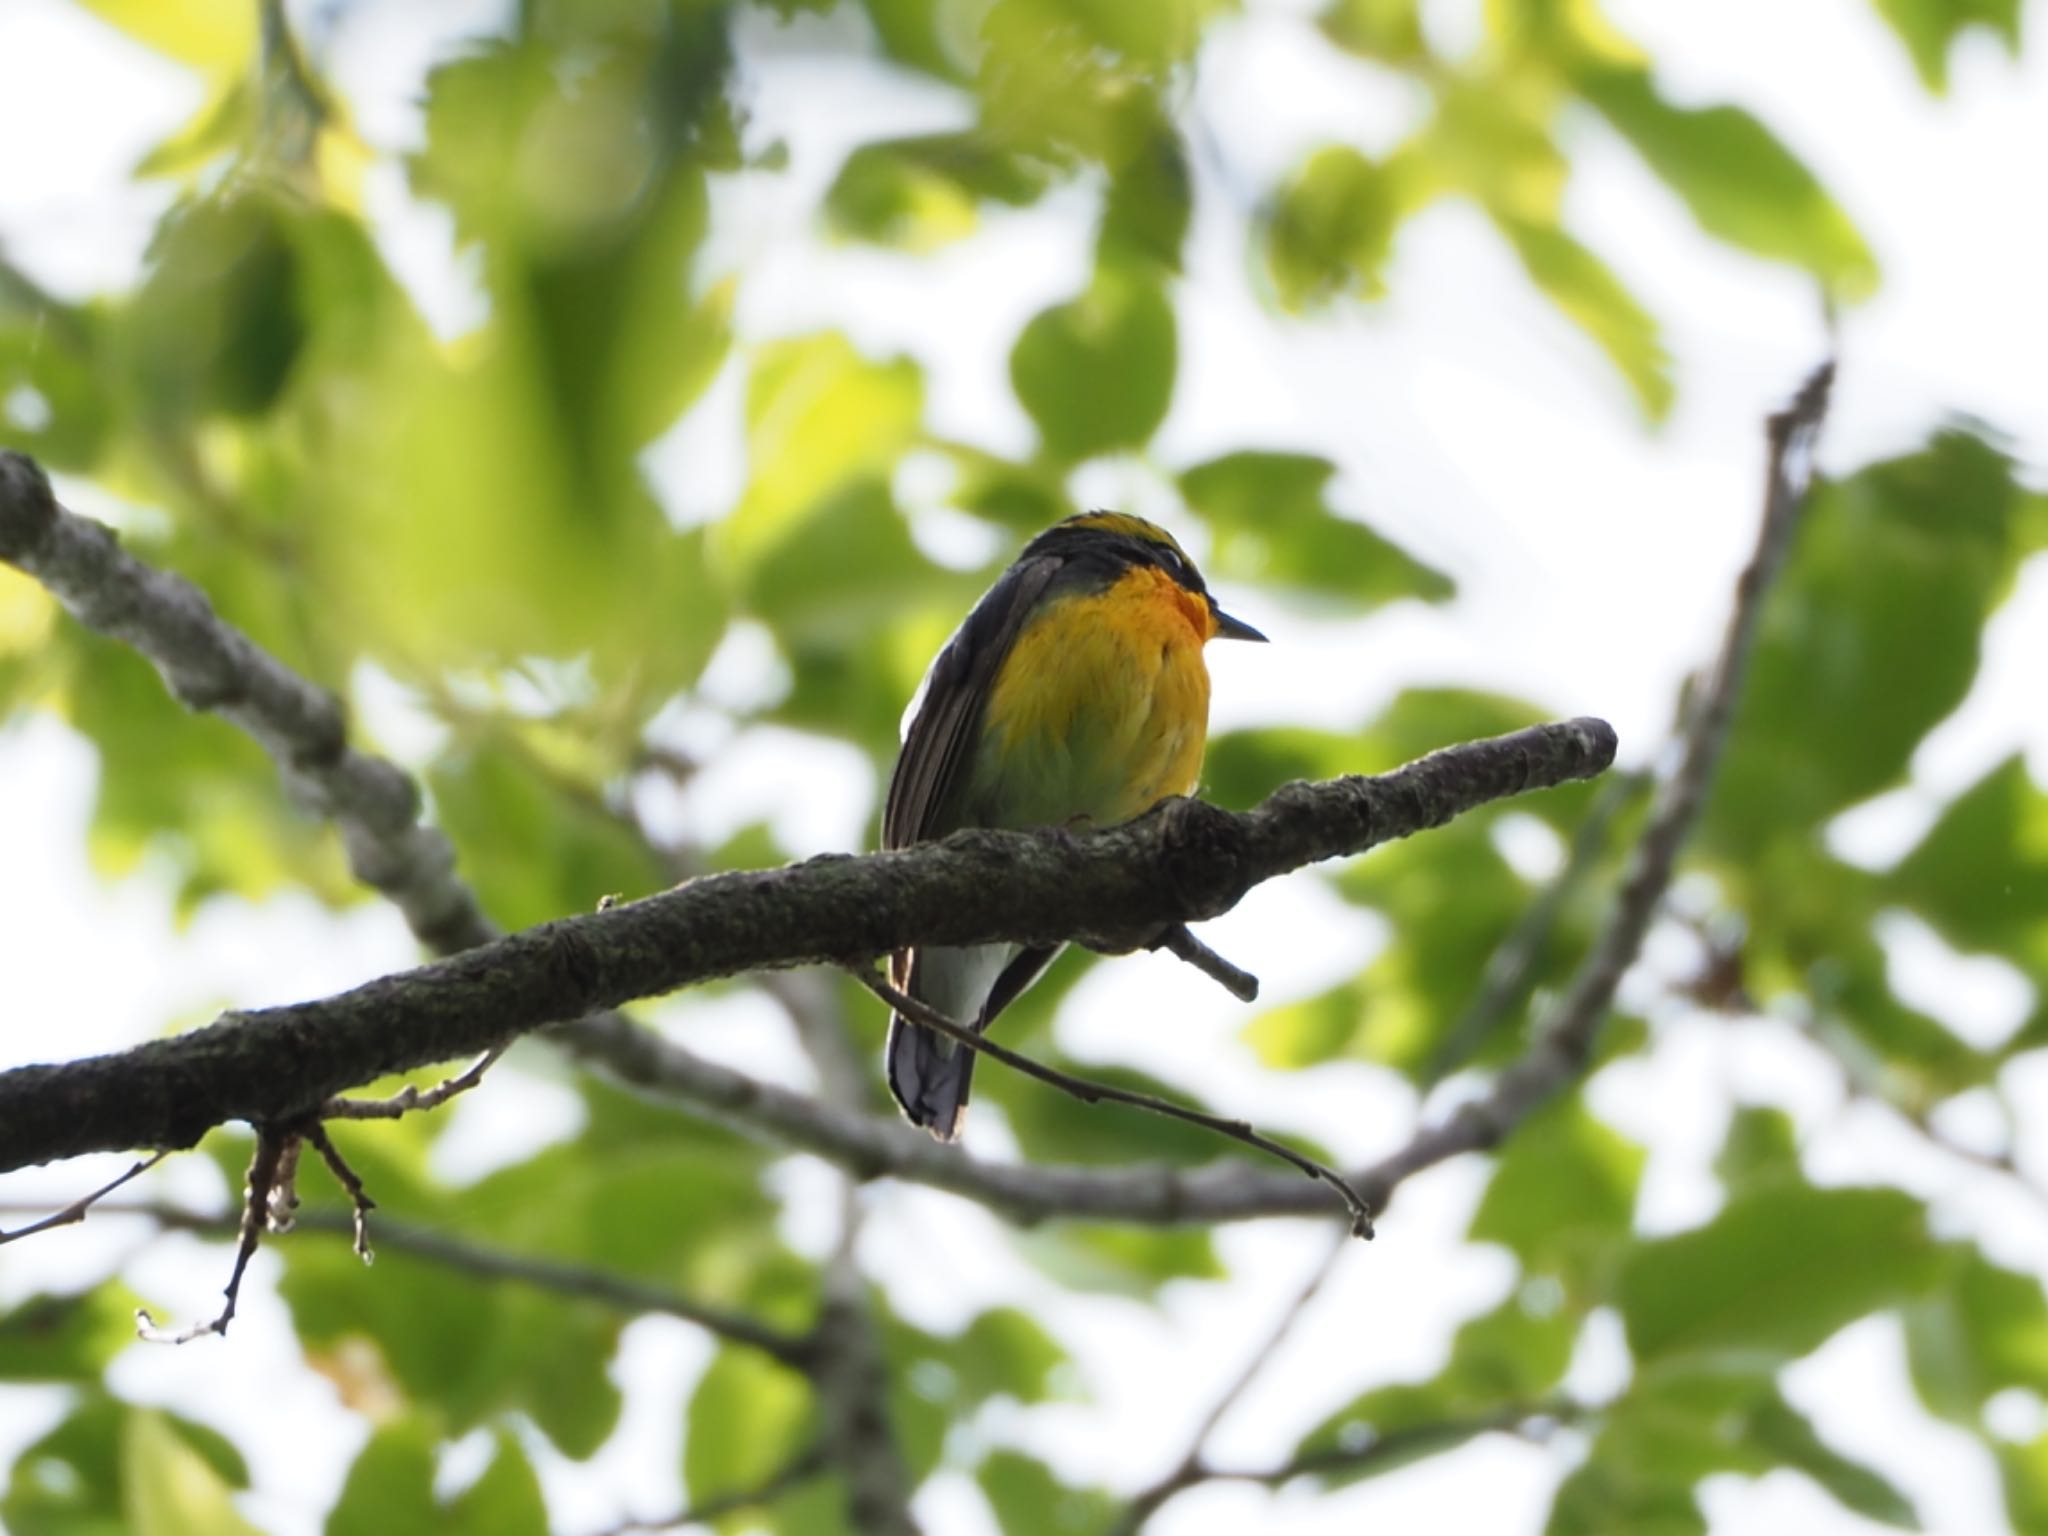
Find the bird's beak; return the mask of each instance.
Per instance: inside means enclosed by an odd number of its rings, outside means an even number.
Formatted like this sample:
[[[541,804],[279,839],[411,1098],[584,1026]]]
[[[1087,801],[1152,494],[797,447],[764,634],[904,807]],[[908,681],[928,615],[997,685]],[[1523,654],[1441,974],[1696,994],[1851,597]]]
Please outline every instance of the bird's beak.
[[[1223,612],[1211,599],[1211,610],[1214,627],[1213,638],[1266,642],[1268,637],[1252,626]]]

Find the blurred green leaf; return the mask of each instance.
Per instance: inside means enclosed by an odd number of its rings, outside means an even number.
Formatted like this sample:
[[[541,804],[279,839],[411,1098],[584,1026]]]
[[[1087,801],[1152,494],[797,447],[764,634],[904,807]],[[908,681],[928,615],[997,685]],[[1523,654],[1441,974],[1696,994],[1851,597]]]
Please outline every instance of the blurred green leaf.
[[[1966,950],[2001,954],[2030,967],[2037,975],[2048,975],[2048,872],[2048,797],[2033,780],[2020,754],[2006,758],[1956,798],[1899,867],[1882,881],[1886,895],[1907,902],[1950,942]]]
[[[256,10],[238,0],[181,0],[180,4],[167,7],[150,0],[77,0],[78,4],[131,37],[174,60],[214,75],[241,71],[251,59],[257,40]]]
[[[1079,1490],[1062,1483],[1041,1461],[1015,1451],[996,1449],[984,1459],[975,1476],[995,1515],[1003,1536],[1101,1536],[1111,1529],[1120,1506],[1110,1494],[1097,1489]]]
[[[1332,0],[1319,20],[1323,33],[1338,46],[1383,63],[1404,67],[1419,64],[1428,58],[1428,48],[1422,31],[1419,0]]]
[[[555,783],[507,737],[477,740],[467,749],[443,758],[428,778],[438,821],[457,846],[463,871],[494,918],[513,929],[592,909],[602,896],[616,892],[632,897],[657,891],[670,883],[667,871],[638,835],[599,803],[580,800]]]
[[[1977,437],[1945,431],[1920,452],[1870,466],[1850,478],[1817,486],[1786,569],[1766,604],[1747,684],[1700,836],[1734,866],[1757,869],[1759,849],[1774,836],[1810,840],[1825,818],[1900,781],[1918,741],[1961,702],[1977,669],[1983,623],[2005,595],[2029,534],[2009,457]],[[1767,898],[1789,871],[1773,868],[1755,889]]]
[[[502,1429],[495,1434],[492,1456],[477,1480],[449,1501],[435,1496],[437,1437],[429,1420],[402,1417],[379,1426],[355,1459],[325,1530],[325,1536],[390,1536],[396,1532],[432,1530],[462,1536],[543,1536],[550,1529],[538,1477],[516,1439]]]
[[[1142,447],[1164,418],[1173,392],[1178,360],[1175,317],[1171,301],[1156,276],[1132,263],[1107,263],[1099,267],[1087,291],[1073,301],[1044,310],[1025,326],[1011,355],[1011,379],[1019,399],[1036,423],[1048,453],[1059,459],[1072,462],[1115,450]]]
[[[1318,149],[1276,192],[1263,227],[1263,254],[1281,304],[1298,311],[1347,296],[1374,300],[1385,293],[1384,272],[1398,225],[1415,204],[1409,160],[1374,161],[1349,146],[1330,145]]]
[[[689,1499],[699,1502],[756,1487],[789,1462],[801,1448],[814,1416],[811,1393],[803,1378],[752,1350],[723,1347],[714,1357],[693,1394],[686,1414],[683,1477]]]
[[[862,144],[846,158],[825,197],[824,212],[832,228],[842,236],[926,252],[972,231],[983,201],[1023,208],[1046,190],[1048,175],[1045,166],[971,131],[928,135]]]
[[[279,196],[260,190],[239,190],[183,204],[168,215],[152,244],[150,276],[135,297],[122,334],[135,405],[164,430],[189,432],[207,416],[254,417],[274,407],[308,343],[309,317],[304,301],[296,233],[306,216]]]
[[[1602,1413],[1602,1425],[1588,1458],[1560,1487],[1546,1531],[1549,1536],[1576,1536],[1580,1533],[1704,1532],[1706,1528],[1693,1491],[1701,1479],[1726,1471],[1754,1477],[1783,1466],[1807,1475],[1847,1508],[1870,1519],[1910,1530],[1919,1528],[1917,1511],[1904,1493],[1879,1472],[1832,1449],[1778,1391],[1767,1367],[1732,1358],[1663,1364],[1643,1370],[1628,1391]]]
[[[97,1381],[115,1356],[135,1341],[135,1313],[142,1300],[121,1283],[111,1281],[71,1294],[40,1293],[27,1297],[0,1315],[0,1381],[58,1381],[88,1383]]]
[[[1139,142],[1129,155],[1112,167],[1098,245],[1099,257],[1105,261],[1133,260],[1156,263],[1165,270],[1177,272],[1192,216],[1193,184],[1186,149],[1173,127],[1162,119],[1153,135]]]
[[[1336,464],[1315,455],[1240,450],[1203,463],[1181,473],[1182,493],[1211,526],[1215,542],[1204,568],[1210,580],[1239,581],[1262,588],[1296,588],[1340,601],[1357,613],[1405,597],[1441,602],[1455,591],[1450,579],[1331,507],[1326,491]]]
[[[1731,1198],[1718,1216],[1699,1228],[1642,1243],[1621,1265],[1618,1298],[1632,1351],[1640,1363],[1689,1355],[1786,1362],[1815,1348],[1841,1327],[1867,1312],[1907,1301],[1930,1290],[1942,1274],[1941,1254],[1928,1235],[1923,1207],[1901,1191],[1882,1188],[1823,1189],[1788,1181],[1753,1188]]]
[[[1868,295],[1878,283],[1877,263],[1854,224],[1810,171],[1757,118],[1737,107],[1681,108],[1659,95],[1647,70],[1591,68],[1578,75],[1574,85],[1634,147],[1653,171],[1679,195],[1706,232],[1762,257],[1792,263],[1812,273],[1837,297],[1854,301]]]
[[[1505,1145],[1467,1235],[1474,1241],[1499,1243],[1513,1251],[1529,1272],[1554,1272],[1582,1278],[1603,1261],[1610,1265],[1632,1222],[1636,1191],[1646,1153],[1593,1116],[1576,1094],[1541,1109],[1522,1123]]]
[[[1715,1172],[1732,1196],[1749,1184],[1797,1179],[1800,1175],[1796,1122],[1786,1111],[1775,1107],[1745,1104],[1736,1106],[1722,1148],[1715,1161]]]
[[[1908,1365],[1920,1397],[1930,1410],[1954,1422],[1981,1428],[1984,1405],[1994,1394],[2014,1386],[2048,1396],[2048,1304],[2038,1277],[2002,1267],[1975,1250],[1959,1244],[1951,1255],[1951,1271],[1945,1284],[1908,1308],[1905,1314]]]
[[[1531,278],[1544,295],[1598,344],[1628,383],[1648,420],[1659,421],[1668,415],[1675,395],[1669,358],[1662,345],[1656,320],[1643,308],[1615,273],[1594,253],[1557,225],[1509,219],[1497,222]]]
[[[208,1459],[199,1454],[161,1413],[135,1409],[127,1414],[122,1436],[124,1509],[134,1536],[260,1536],[256,1528],[241,1517],[232,1504],[232,1489]]]
[[[2001,40],[2011,56],[2019,55],[2021,0],[1872,0],[1876,10],[1893,29],[1907,49],[1926,88],[1939,95],[1947,91],[1949,56],[1964,32],[1981,28]]]

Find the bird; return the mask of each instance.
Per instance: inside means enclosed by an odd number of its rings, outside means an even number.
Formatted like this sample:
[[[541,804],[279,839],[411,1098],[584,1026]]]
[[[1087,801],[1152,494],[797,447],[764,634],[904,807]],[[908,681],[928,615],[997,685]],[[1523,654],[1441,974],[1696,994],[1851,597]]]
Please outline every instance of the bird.
[[[967,827],[1022,829],[1114,825],[1195,788],[1205,748],[1210,688],[1203,647],[1211,638],[1265,642],[1265,634],[1221,610],[1189,556],[1169,533],[1141,517],[1116,511],[1087,511],[1066,518],[1033,537],[941,648],[906,711],[902,743],[883,807],[882,847],[897,850]],[[891,985],[947,1018],[981,1033],[1044,972],[1060,946],[913,947],[890,956]],[[943,1142],[960,1136],[977,1053],[894,1012],[884,1050],[887,1084],[905,1116]]]

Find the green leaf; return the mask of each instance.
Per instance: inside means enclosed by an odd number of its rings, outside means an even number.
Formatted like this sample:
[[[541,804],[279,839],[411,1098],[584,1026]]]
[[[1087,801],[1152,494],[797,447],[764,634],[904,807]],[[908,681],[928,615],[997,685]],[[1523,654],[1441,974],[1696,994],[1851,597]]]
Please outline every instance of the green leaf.
[[[822,333],[761,346],[752,356],[746,407],[749,482],[745,499],[718,528],[718,550],[750,595],[760,596],[754,574],[761,561],[807,533],[809,519],[851,484],[885,479],[917,431],[923,408],[922,375],[909,358],[876,363],[862,357],[842,334]]]
[[[1781,836],[1807,845],[1828,817],[1903,780],[1912,753],[1929,730],[1963,701],[1978,666],[1983,624],[2007,592],[2031,533],[2008,456],[1975,436],[1945,431],[1918,453],[1872,465],[1846,480],[1816,486],[1788,564],[1764,609],[1749,675],[1701,834],[1702,842],[1727,859],[1726,876],[1766,898],[1792,903],[1811,882],[1802,869],[1762,868],[1761,848]]]
[[[1927,1231],[1924,1208],[1900,1190],[1872,1188],[1822,1189],[1787,1182],[1757,1187],[1731,1199],[1719,1215],[1701,1228],[1642,1243],[1622,1264],[1618,1297],[1632,1352],[1641,1363],[1682,1355],[1785,1362],[1805,1354],[1860,1315],[1923,1295],[1945,1267]]]
[[[1981,27],[2002,41],[2011,56],[2019,55],[2021,0],[1873,0],[1873,4],[1907,49],[1927,90],[1937,94],[1946,93],[1948,62],[1952,49],[1965,31]]]
[[[1422,29],[1418,0],[1332,0],[1318,22],[1324,34],[1339,47],[1386,64],[1404,67],[1423,63],[1430,55]]]
[[[390,1536],[394,1532],[421,1528],[440,1517],[433,1494],[437,1437],[425,1419],[411,1415],[377,1425],[349,1468],[338,1500],[325,1523],[324,1536]]]
[[[136,40],[176,61],[217,76],[240,71],[252,61],[257,40],[256,12],[239,0],[184,0],[178,5],[165,7],[152,0],[77,0],[83,7]]]
[[[477,739],[438,761],[428,776],[438,822],[455,843],[466,878],[476,888],[488,912],[513,929],[592,909],[601,897],[615,892],[635,897],[664,888],[670,877],[642,839],[601,807],[593,785],[590,800],[577,798],[568,784],[553,780],[507,729]]]
[[[127,1415],[122,1437],[124,1509],[134,1536],[261,1536],[234,1508],[231,1488],[208,1459],[194,1449],[163,1414],[136,1409]]]
[[[829,224],[838,235],[922,252],[932,250],[973,230],[982,201],[1023,208],[1044,194],[1049,178],[1044,165],[992,141],[986,134],[968,130],[862,144],[846,159],[826,195],[824,209]]]
[[[407,1416],[379,1425],[358,1455],[326,1524],[324,1536],[389,1536],[395,1532],[435,1530],[453,1536],[544,1536],[549,1528],[538,1476],[516,1439],[502,1428],[494,1436],[493,1455],[476,1481],[446,1503],[436,1498],[437,1438],[428,1420]]]
[[[1452,581],[1331,506],[1326,492],[1337,467],[1329,459],[1309,455],[1249,450],[1225,454],[1181,473],[1181,492],[1211,526],[1215,541],[1204,571],[1211,580],[1239,581],[1262,588],[1292,588],[1339,600],[1351,612],[1363,612],[1403,597],[1442,602],[1454,593]]]
[[[189,431],[206,416],[257,417],[275,407],[310,340],[296,235],[308,217],[282,198],[264,191],[243,189],[184,204],[169,214],[151,246],[151,274],[136,296],[120,331],[129,386],[138,410],[168,431]]]
[[[1883,883],[1886,894],[1908,902],[1947,940],[1962,949],[2004,955],[2039,973],[2048,973],[2048,929],[2040,918],[2048,909],[2048,796],[2034,782],[2020,753],[2003,760],[1953,801],[1917,846]]]
[[[114,1357],[135,1341],[135,1314],[141,1299],[119,1282],[107,1281],[81,1292],[66,1294],[35,1293],[0,1315],[0,1381],[59,1381],[89,1383],[98,1380]]]
[[[1102,1536],[1112,1528],[1120,1504],[1104,1490],[1072,1488],[1059,1480],[1043,1462],[1015,1451],[997,1448],[984,1459],[975,1476],[995,1515],[1003,1536]]]
[[[1800,1175],[1796,1124],[1787,1112],[1776,1107],[1747,1104],[1736,1106],[1723,1146],[1715,1162],[1715,1172],[1731,1195],[1752,1184],[1797,1179]]]
[[[1600,347],[1628,383],[1647,419],[1659,422],[1669,414],[1675,391],[1670,374],[1670,359],[1661,342],[1657,322],[1597,255],[1556,224],[1501,218],[1497,223],[1540,291]]]
[[[1775,1392],[1764,1399],[1750,1421],[1752,1439],[1762,1453],[1779,1464],[1803,1472],[1848,1509],[1880,1523],[1912,1532],[1921,1528],[1917,1509],[1899,1488],[1875,1469],[1840,1454],[1822,1440],[1809,1420]]]
[[[1177,365],[1176,323],[1172,304],[1158,277],[1135,262],[1101,264],[1088,290],[1075,300],[1043,311],[1026,324],[1011,355],[1011,377],[1017,396],[1038,427],[1047,452],[1070,463],[1114,450],[1141,448],[1164,419],[1175,384]]]
[[[1959,1247],[1952,1255],[1953,1268],[1946,1284],[1906,1310],[1905,1316],[1908,1362],[1917,1391],[1930,1410],[1954,1422],[1981,1428],[1984,1404],[1997,1393],[2014,1386],[2048,1396],[2048,1300],[2037,1277],[1998,1266],[1973,1247]]]
[[[1192,186],[1186,151],[1172,125],[1161,119],[1152,134],[1140,142],[1112,171],[1098,245],[1099,259],[1109,262],[1128,260],[1156,263],[1165,270],[1177,272],[1192,215]]]
[[[1856,301],[1878,285],[1877,263],[1854,224],[1805,165],[1750,113],[1728,105],[1699,109],[1676,107],[1659,95],[1647,71],[1632,69],[1587,69],[1574,81],[1579,91],[1628,140],[1654,172],[1682,198],[1704,231],[1757,255],[1797,265],[1810,272],[1839,297]]]
[[[1033,1316],[1013,1307],[1002,1307],[980,1312],[958,1338],[949,1342],[949,1350],[967,1400],[977,1403],[1000,1395],[1028,1405],[1045,1401],[1054,1395],[1055,1375],[1068,1359],[1066,1352]]]
[[[1385,292],[1384,274],[1399,223],[1419,202],[1408,160],[1375,161],[1347,145],[1322,146],[1278,189],[1262,230],[1262,250],[1280,303],[1297,312],[1344,297],[1375,299]]]
[[[802,1377],[752,1350],[722,1346],[700,1381],[686,1411],[683,1478],[690,1499],[699,1502],[758,1486],[791,1460],[810,1431],[814,1411],[810,1389]]]
[[[1575,1094],[1551,1104],[1526,1120],[1506,1143],[1468,1232],[1471,1241],[1500,1243],[1515,1253],[1530,1273],[1554,1271],[1581,1277],[1615,1250],[1630,1231],[1645,1151],[1596,1119]]]
[[[1917,1512],[1909,1499],[1878,1471],[1835,1452],[1779,1393],[1767,1367],[1726,1358],[1661,1363],[1644,1368],[1626,1393],[1603,1412],[1601,1430],[1587,1459],[1560,1488],[1547,1529],[1551,1533],[1697,1532],[1705,1529],[1693,1493],[1701,1479],[1723,1472],[1755,1477],[1781,1467],[1802,1472],[1856,1513],[1907,1529],[1918,1529]]]

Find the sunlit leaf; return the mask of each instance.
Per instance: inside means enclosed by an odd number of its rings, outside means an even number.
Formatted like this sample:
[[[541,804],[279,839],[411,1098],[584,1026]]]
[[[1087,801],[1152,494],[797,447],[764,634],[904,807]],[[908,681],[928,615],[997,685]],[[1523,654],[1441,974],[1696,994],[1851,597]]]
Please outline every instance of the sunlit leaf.
[[[1666,101],[1645,71],[1586,70],[1575,84],[1685,203],[1705,231],[1758,255],[1804,267],[1842,299],[1865,297],[1878,283],[1877,263],[1854,224],[1812,173],[1757,118],[1737,107],[1684,108]]]
[[[125,1512],[135,1536],[261,1536],[234,1508],[231,1487],[208,1460],[195,1451],[162,1414],[137,1409],[127,1416],[122,1439]]]
[[[2021,0],[1872,0],[1876,10],[1892,28],[1907,49],[1925,86],[1937,95],[1947,91],[1949,58],[1964,33],[1981,28],[2000,39],[2012,55],[2019,54]]]
[[[1668,356],[1662,345],[1656,320],[1644,309],[1616,275],[1597,255],[1557,225],[1508,219],[1499,224],[1539,290],[1598,345],[1627,381],[1646,417],[1659,421],[1669,412],[1674,395]]]
[[[795,1457],[814,1417],[811,1393],[802,1377],[752,1350],[722,1347],[700,1380],[686,1411],[683,1478],[690,1497],[698,1502],[757,1486]]]
[[[972,132],[922,136],[860,145],[846,160],[826,195],[824,210],[834,231],[849,237],[925,251],[972,231],[983,201],[1021,208],[1037,199],[1048,185],[1045,167]]]

